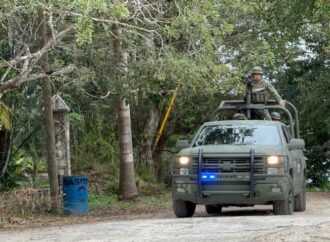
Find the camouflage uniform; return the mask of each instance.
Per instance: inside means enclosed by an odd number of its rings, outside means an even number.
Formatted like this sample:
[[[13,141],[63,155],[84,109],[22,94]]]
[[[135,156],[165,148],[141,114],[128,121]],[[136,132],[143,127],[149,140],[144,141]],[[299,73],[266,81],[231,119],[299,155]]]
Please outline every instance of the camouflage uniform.
[[[266,104],[269,99],[270,95],[278,102],[282,101],[282,99],[273,86],[270,82],[264,79],[262,79],[258,82],[251,82],[252,89],[251,98],[251,102],[255,104]],[[268,110],[264,109],[266,110],[250,110],[252,111],[252,115],[254,119],[261,119],[272,120]],[[251,74],[263,74],[261,68],[259,67],[254,67],[251,72]]]

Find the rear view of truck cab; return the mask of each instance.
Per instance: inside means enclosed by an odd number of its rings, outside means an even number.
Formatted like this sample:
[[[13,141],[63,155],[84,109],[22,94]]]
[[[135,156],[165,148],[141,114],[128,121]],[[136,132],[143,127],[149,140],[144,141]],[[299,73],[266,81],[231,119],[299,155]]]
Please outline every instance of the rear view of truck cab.
[[[201,127],[190,144],[182,141],[178,143],[182,148],[176,156],[172,166],[172,189],[173,209],[176,217],[188,217],[193,215],[197,204],[203,204],[208,213],[220,213],[223,207],[232,206],[252,206],[258,204],[268,204],[273,206],[274,215],[289,215],[296,211],[304,211],[306,206],[305,185],[306,165],[303,153],[304,141],[294,137],[286,125],[277,121],[253,120],[225,120],[205,123]]]

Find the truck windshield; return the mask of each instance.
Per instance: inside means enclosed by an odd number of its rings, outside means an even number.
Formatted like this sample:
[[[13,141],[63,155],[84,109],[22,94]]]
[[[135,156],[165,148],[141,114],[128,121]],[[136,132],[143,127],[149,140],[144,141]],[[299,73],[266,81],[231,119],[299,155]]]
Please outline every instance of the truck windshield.
[[[197,138],[193,146],[208,145],[230,144],[239,145],[249,144],[264,145],[277,145],[281,144],[280,138],[278,130],[276,126],[264,125],[214,125],[210,126],[206,126],[202,129]]]

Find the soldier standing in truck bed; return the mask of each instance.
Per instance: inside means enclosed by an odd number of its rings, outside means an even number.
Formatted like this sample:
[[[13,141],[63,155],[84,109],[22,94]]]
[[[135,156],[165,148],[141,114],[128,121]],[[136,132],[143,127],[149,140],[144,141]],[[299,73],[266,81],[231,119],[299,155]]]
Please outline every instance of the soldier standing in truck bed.
[[[270,82],[262,78],[263,72],[262,68],[258,66],[256,66],[252,68],[250,73],[251,77],[251,85],[252,89],[251,98],[251,102],[254,104],[266,104],[268,100],[270,95],[278,102],[280,106],[285,107],[285,102],[281,97],[273,86]],[[251,110],[252,115],[253,119],[259,119],[272,120],[270,115],[267,109],[263,110]]]

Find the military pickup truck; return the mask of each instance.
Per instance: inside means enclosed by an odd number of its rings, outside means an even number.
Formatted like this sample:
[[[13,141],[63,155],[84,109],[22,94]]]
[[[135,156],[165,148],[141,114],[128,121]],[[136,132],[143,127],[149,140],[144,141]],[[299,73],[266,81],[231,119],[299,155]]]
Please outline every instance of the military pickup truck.
[[[174,213],[178,217],[189,217],[193,216],[197,204],[203,204],[208,214],[221,213],[223,207],[232,206],[252,206],[258,204],[266,204],[273,205],[273,211],[275,215],[291,215],[295,211],[304,211],[306,207],[306,193],[305,189],[306,169],[305,157],[303,153],[305,142],[299,138],[299,123],[297,109],[290,103],[286,103],[293,111],[293,117],[289,110],[280,106],[272,105],[246,105],[244,101],[235,101],[223,101],[216,111],[221,112],[227,110],[243,111],[257,109],[281,110],[286,116],[287,124],[279,121],[253,120],[224,120],[208,122],[202,125],[191,142],[185,141],[179,141],[177,146],[180,150],[176,156],[171,168],[172,176],[172,196]]]

